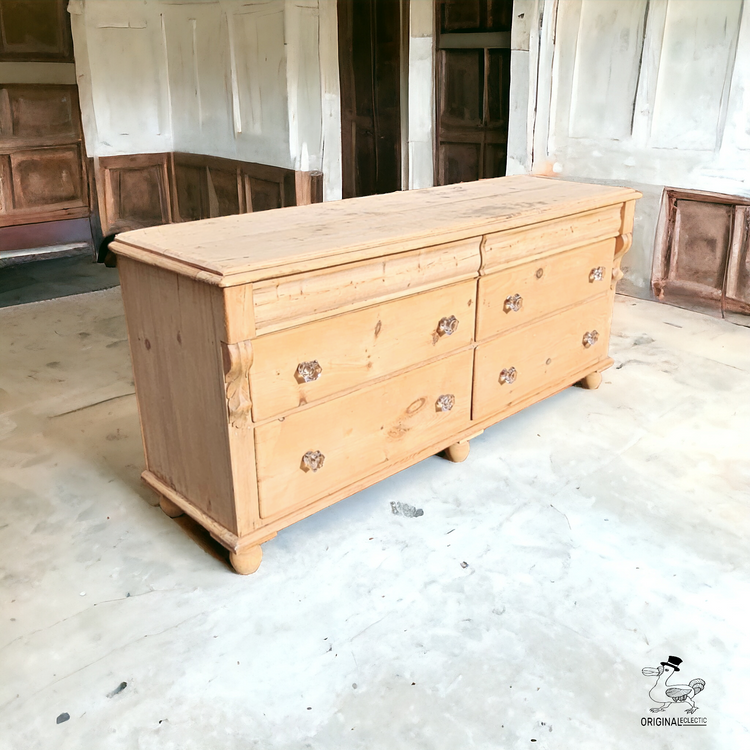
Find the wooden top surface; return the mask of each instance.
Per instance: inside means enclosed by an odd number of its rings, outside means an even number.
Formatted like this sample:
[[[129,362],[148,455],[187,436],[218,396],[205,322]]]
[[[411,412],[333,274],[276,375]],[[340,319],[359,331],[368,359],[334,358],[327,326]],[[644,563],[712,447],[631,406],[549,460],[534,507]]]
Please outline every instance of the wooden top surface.
[[[333,266],[528,225],[641,197],[633,189],[563,181],[558,179],[521,175],[419,190],[407,191],[141,229],[121,234],[111,248],[118,254],[163,267],[221,286],[227,286]]]

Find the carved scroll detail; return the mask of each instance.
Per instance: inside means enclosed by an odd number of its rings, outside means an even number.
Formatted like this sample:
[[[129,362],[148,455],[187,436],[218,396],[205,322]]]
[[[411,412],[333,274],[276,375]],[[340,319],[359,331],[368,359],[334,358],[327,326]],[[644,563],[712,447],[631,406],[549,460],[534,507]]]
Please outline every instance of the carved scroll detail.
[[[622,279],[624,275],[620,267],[622,258],[632,245],[632,233],[621,234],[616,238],[616,242],[612,276],[611,289],[614,290],[618,282]]]
[[[242,428],[247,426],[251,419],[251,412],[252,402],[250,392],[250,384],[249,371],[253,361],[253,352],[251,339],[232,344],[222,344],[225,376],[225,384],[229,423],[235,427]]]

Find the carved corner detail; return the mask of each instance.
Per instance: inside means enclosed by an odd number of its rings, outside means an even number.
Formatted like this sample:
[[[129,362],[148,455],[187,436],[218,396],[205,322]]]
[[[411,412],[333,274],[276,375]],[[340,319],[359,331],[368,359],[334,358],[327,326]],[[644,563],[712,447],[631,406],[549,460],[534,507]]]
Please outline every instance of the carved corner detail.
[[[249,372],[253,362],[253,352],[251,339],[232,344],[222,343],[225,380],[225,387],[229,422],[231,426],[242,428],[247,427],[251,420],[251,414],[252,402],[250,392],[250,381]]]
[[[620,267],[622,258],[628,251],[632,244],[632,233],[625,233],[619,235],[616,239],[615,251],[612,275],[611,289],[614,290],[618,282],[623,278],[624,274]]]

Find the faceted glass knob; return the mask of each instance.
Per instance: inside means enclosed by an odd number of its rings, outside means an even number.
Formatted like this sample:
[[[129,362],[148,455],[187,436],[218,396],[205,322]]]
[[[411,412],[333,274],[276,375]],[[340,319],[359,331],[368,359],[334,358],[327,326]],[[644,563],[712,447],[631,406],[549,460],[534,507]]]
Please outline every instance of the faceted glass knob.
[[[500,373],[499,380],[500,384],[510,384],[514,383],[517,377],[517,371],[515,367],[509,367],[511,368],[503,369]]]
[[[439,335],[452,335],[457,329],[459,322],[455,316],[451,315],[450,317],[444,317],[439,321],[437,329]]]
[[[504,303],[504,311],[507,313],[512,311],[517,313],[522,308],[523,304],[523,298],[519,294],[515,294],[507,297]]]
[[[602,281],[604,277],[605,268],[601,266],[592,269],[589,276],[589,280],[591,283],[595,282]]]
[[[303,362],[298,365],[295,376],[299,383],[310,382],[318,380],[322,373],[322,368],[317,360],[313,360],[311,361]]]
[[[436,410],[444,412],[450,411],[453,407],[455,403],[455,398],[453,394],[446,394],[439,396],[436,402]]]
[[[599,335],[596,330],[594,330],[585,333],[582,340],[583,345],[585,348],[589,348],[598,342]]]
[[[324,466],[325,456],[320,451],[314,450],[316,451],[309,451],[305,453],[302,459],[302,470],[315,472]]]

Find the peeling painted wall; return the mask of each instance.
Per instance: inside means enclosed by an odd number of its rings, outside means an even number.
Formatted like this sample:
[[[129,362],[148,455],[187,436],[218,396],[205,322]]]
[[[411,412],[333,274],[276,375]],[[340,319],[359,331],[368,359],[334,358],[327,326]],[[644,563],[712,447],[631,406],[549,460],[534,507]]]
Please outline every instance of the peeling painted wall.
[[[665,186],[714,191],[749,197],[750,189],[750,4],[737,0],[515,0],[514,17],[522,4],[529,7],[533,23],[528,33],[528,75],[521,67],[523,49],[515,53],[511,95],[519,114],[512,117],[508,161],[516,170],[554,166],[562,178],[630,185],[645,192],[637,207],[634,243],[623,264],[626,275],[620,290],[639,296],[650,297],[650,276],[661,192]],[[522,115],[524,91],[532,92],[524,123]]]
[[[324,199],[341,198],[341,137],[337,5],[336,0],[71,0],[69,4],[87,150],[92,157],[168,151],[199,153],[295,169],[324,171]],[[405,167],[409,188],[433,185],[434,79],[433,0],[411,0],[409,24],[407,139],[408,162]]]
[[[71,12],[77,73],[88,154],[94,156],[173,151],[205,154],[302,170],[324,170],[326,199],[340,197],[340,119],[335,2],[309,0],[72,0],[68,8]]]

